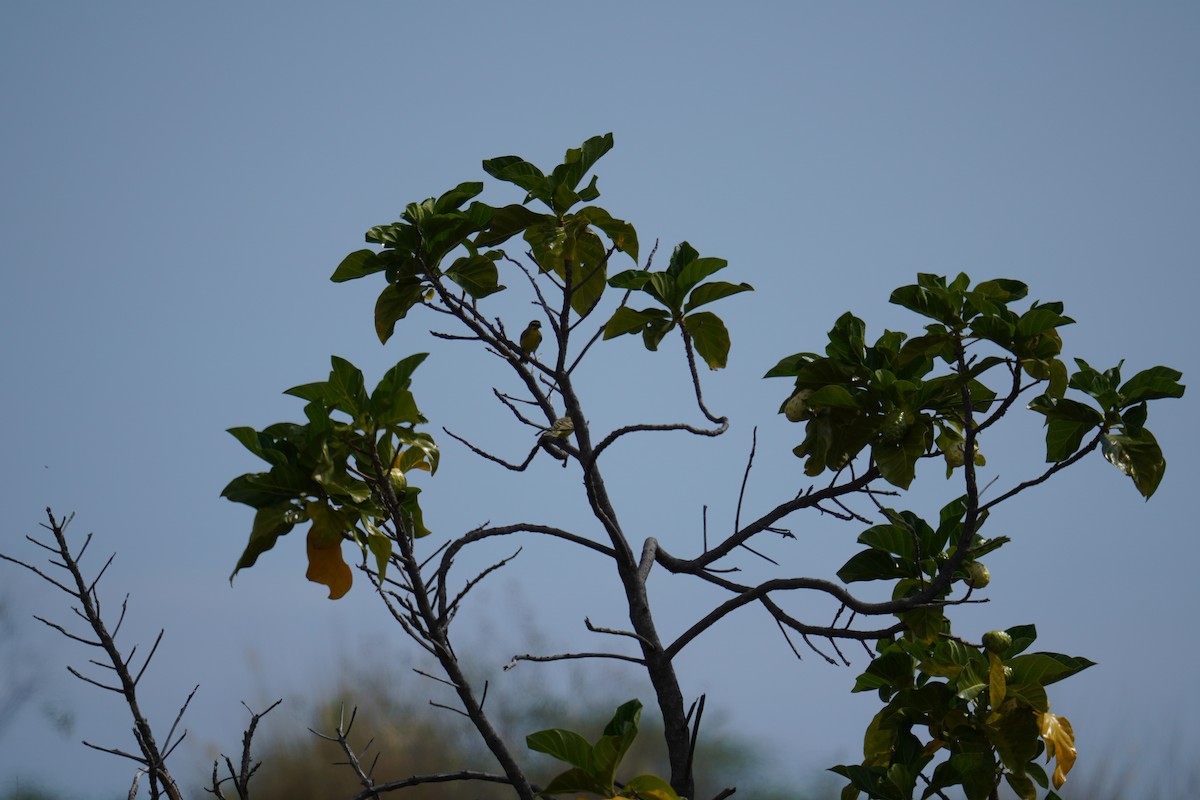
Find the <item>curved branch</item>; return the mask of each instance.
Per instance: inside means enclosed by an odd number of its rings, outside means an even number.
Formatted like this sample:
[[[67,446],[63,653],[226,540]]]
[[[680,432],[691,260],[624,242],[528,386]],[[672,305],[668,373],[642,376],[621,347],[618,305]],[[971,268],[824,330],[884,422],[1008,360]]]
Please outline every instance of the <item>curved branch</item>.
[[[718,428],[710,429],[699,428],[685,423],[647,424],[638,424],[626,426],[615,430],[606,436],[595,448],[592,455],[593,462],[603,451],[614,443],[619,437],[638,432],[661,431],[683,431],[700,436],[713,437],[720,436],[728,430],[728,420],[723,420]]]
[[[684,343],[686,355],[698,406],[701,411],[709,421],[721,425],[723,429],[728,427],[728,418],[714,416],[705,405],[703,400],[699,375],[696,366],[692,340],[685,327],[681,323],[680,328]]]
[[[934,594],[926,589],[907,598],[880,602],[868,602],[860,600],[840,585],[824,579],[808,578],[785,578],[769,580],[748,589],[718,606],[693,625],[666,648],[665,653],[670,659],[698,635],[734,610],[765,597],[771,592],[806,589],[823,592],[837,599],[844,605],[857,613],[869,616],[891,614],[930,604]],[[835,628],[802,626],[810,633],[841,638],[879,638],[879,632],[861,632]]]
[[[1102,428],[1093,439],[1084,447],[1067,459],[1056,463],[1050,467],[1039,477],[1019,484],[1004,494],[988,502],[980,507],[981,513],[1023,491],[1046,481],[1057,472],[1070,466],[1083,458],[1097,448],[1102,441],[1105,432]]]

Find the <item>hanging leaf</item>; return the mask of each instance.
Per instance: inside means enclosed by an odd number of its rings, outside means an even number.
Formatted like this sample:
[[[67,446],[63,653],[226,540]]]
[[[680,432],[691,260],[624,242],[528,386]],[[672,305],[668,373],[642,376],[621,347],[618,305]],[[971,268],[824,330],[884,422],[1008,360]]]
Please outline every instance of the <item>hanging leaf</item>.
[[[1046,746],[1046,763],[1053,759],[1057,762],[1052,778],[1055,789],[1060,789],[1065,782],[1067,775],[1074,765],[1077,755],[1073,730],[1067,718],[1046,712],[1039,715],[1039,729]]]

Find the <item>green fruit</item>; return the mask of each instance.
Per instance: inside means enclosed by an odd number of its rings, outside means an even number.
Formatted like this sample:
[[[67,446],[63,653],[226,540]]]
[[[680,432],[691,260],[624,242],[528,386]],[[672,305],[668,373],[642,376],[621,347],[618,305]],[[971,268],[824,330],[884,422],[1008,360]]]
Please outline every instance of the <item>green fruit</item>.
[[[880,428],[880,444],[893,445],[899,443],[904,437],[913,423],[912,415],[907,411],[900,409],[891,409],[886,414]]]
[[[964,566],[967,574],[965,581],[968,586],[973,589],[981,589],[987,586],[990,582],[990,574],[988,569],[981,562],[971,562]]]
[[[402,495],[406,492],[407,486],[407,479],[404,471],[398,467],[390,470],[388,474],[389,480],[394,493],[398,496]]]
[[[994,630],[988,632],[983,635],[982,642],[985,649],[994,654],[1000,654],[1007,650],[1012,644],[1012,638],[1007,632],[1000,630]]]
[[[790,397],[786,402],[783,409],[785,417],[792,422],[798,422],[802,420],[808,412],[807,399],[812,393],[812,389],[805,389],[797,392]]]
[[[965,462],[965,442],[962,440],[958,440],[945,451],[945,458],[948,466],[955,468],[962,466]]]

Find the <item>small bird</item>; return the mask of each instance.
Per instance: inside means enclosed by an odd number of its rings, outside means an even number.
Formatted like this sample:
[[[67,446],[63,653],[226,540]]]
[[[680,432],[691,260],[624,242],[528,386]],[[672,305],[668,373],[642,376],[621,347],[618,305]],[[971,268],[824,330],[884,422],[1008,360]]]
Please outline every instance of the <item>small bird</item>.
[[[543,437],[560,438],[565,438],[570,436],[574,430],[573,420],[569,417],[563,417],[555,420],[551,427],[542,434]]]
[[[533,319],[521,334],[519,338],[519,344],[522,351],[522,362],[527,361],[535,352],[542,342],[541,322]]]

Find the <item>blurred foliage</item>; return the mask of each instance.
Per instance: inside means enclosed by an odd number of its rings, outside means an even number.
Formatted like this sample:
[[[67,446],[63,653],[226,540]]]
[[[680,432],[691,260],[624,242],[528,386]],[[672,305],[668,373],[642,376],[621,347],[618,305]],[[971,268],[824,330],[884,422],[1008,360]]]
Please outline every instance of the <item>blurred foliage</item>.
[[[392,674],[371,673],[367,668],[346,667],[337,685],[310,695],[329,699],[301,711],[312,731],[332,735],[342,715],[347,723],[357,707],[354,724],[349,737],[366,767],[374,761],[374,776],[379,780],[399,779],[409,775],[474,769],[495,773],[494,761],[469,723],[454,713],[429,704],[440,699],[441,688],[417,676],[399,683]],[[607,719],[614,705],[609,698],[625,696],[631,691],[628,680],[607,674],[587,673],[588,703],[581,703],[585,678],[580,672],[560,688],[548,686],[535,670],[509,674],[504,691],[490,692],[487,706],[503,735],[516,746],[528,733],[553,727],[570,728],[593,738],[601,733],[597,721]],[[348,798],[362,789],[350,767],[336,764],[346,760],[338,745],[301,729],[282,731],[264,722],[254,756],[264,764],[251,784],[253,800],[293,800],[297,798]],[[772,772],[771,766],[748,739],[730,733],[717,718],[703,727],[696,754],[698,797],[711,797],[726,786],[738,785],[739,794],[761,800],[800,800],[829,796],[834,784],[818,773],[810,790],[770,786],[761,777]],[[641,730],[621,765],[620,779],[667,769],[661,722],[648,712],[641,724]],[[512,791],[503,786],[473,782],[416,786],[397,795],[409,800],[509,800]],[[561,769],[551,757],[529,753],[532,777],[544,784]],[[289,698],[287,704],[305,701]]]

